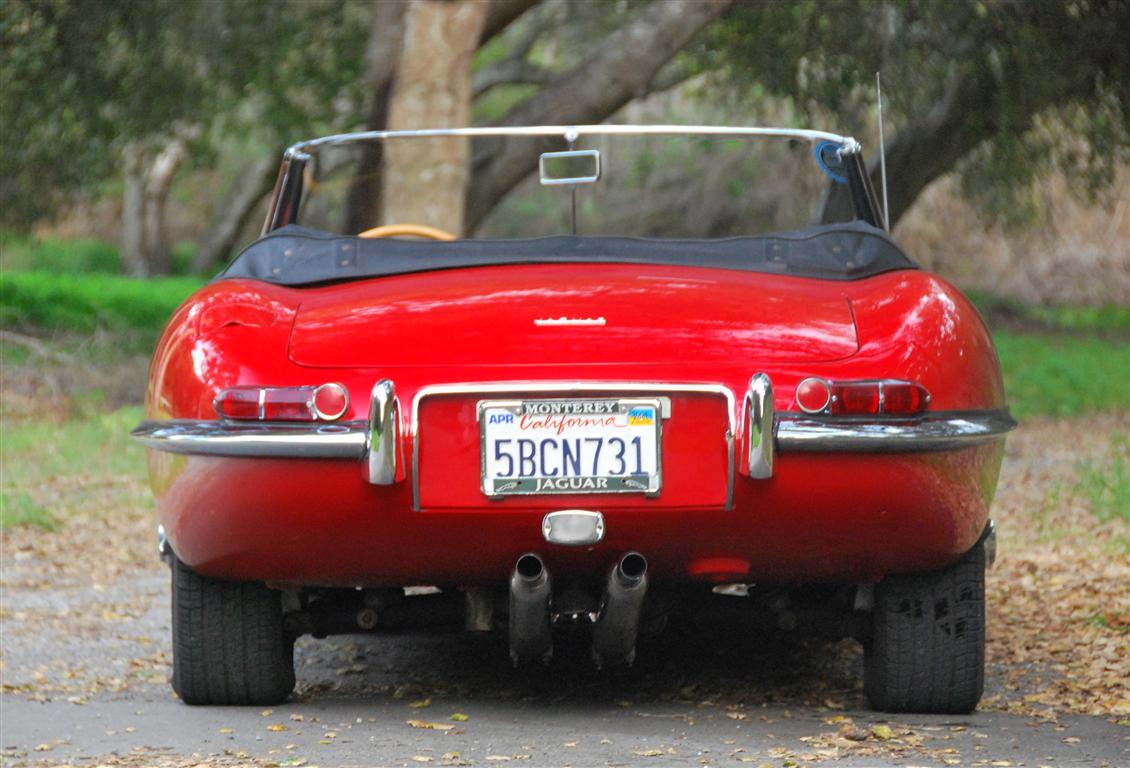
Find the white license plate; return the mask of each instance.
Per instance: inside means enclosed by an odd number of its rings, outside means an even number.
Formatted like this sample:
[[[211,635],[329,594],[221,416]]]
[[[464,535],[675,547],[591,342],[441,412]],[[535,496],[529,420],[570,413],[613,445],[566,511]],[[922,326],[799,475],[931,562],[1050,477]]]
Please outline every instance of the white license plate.
[[[663,411],[660,399],[576,399],[479,401],[477,412],[480,425],[482,492],[489,496],[545,494],[642,493],[656,495],[661,489],[661,430]]]

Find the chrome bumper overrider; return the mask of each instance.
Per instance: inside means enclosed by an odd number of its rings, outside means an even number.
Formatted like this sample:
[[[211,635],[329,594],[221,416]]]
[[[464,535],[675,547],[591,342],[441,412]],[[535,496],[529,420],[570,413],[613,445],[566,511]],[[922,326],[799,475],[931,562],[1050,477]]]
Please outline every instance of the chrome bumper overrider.
[[[774,473],[774,453],[819,452],[904,453],[944,451],[975,446],[1001,438],[1017,425],[1006,409],[938,412],[912,419],[840,419],[774,412],[771,381],[763,373],[752,378],[744,401],[746,446],[744,466],[736,468],[754,479],[767,479]],[[132,436],[147,447],[166,452],[212,456],[351,460],[364,461],[371,484],[389,485],[401,478],[400,406],[392,382],[382,380],[373,387],[369,420],[326,424],[273,424],[199,420],[145,421],[132,431]],[[589,383],[580,382],[559,388],[563,392],[608,390],[615,385],[627,391],[661,388],[665,391],[711,392],[725,395],[732,409],[735,402],[730,390],[722,386]],[[507,390],[546,391],[546,385],[507,385]],[[483,386],[451,391],[493,391]],[[733,446],[732,424],[726,440]]]

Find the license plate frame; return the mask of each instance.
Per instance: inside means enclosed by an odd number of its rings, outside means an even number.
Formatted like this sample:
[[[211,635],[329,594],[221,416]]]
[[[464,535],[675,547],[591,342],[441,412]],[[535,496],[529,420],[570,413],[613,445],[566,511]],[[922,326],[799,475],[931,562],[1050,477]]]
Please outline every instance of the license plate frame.
[[[658,496],[662,489],[662,421],[670,415],[670,401],[664,397],[597,397],[497,399],[477,401],[476,414],[479,425],[480,459],[480,487],[483,494],[494,500],[512,496],[585,495],[634,493],[652,497]],[[573,477],[536,475],[499,476],[488,471],[495,462],[488,461],[492,417],[510,413],[514,420],[510,426],[518,424],[523,416],[535,421],[559,418],[591,419],[612,417],[628,422],[618,426],[585,424],[565,426],[556,436],[581,434],[590,441],[599,437],[601,451],[608,435],[598,431],[625,430],[619,439],[631,433],[640,438],[639,468],[650,471],[617,474],[596,472]],[[547,430],[559,427],[559,423],[551,423],[537,429]],[[625,453],[621,451],[612,460],[621,461]],[[586,457],[578,450],[578,462],[584,462]],[[644,460],[643,456],[654,456],[654,463]],[[496,430],[504,425],[496,421]],[[566,468],[563,457],[561,469]],[[643,423],[649,417],[651,424]]]

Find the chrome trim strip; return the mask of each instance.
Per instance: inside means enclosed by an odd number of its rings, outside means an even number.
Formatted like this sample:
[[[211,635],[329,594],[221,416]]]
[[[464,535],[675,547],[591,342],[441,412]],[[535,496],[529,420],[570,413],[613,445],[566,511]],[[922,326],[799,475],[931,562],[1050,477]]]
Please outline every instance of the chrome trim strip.
[[[734,440],[736,415],[734,394],[728,387],[718,384],[686,384],[602,381],[588,382],[541,382],[461,383],[425,386],[418,391],[413,399],[410,428],[412,437],[412,469],[413,510],[420,511],[419,476],[419,410],[422,399],[433,396],[454,395],[554,394],[573,395],[590,392],[617,393],[627,396],[636,393],[694,393],[721,396],[726,400],[728,423],[726,435],[728,462],[728,477],[725,510],[732,508],[735,467]]]
[[[238,457],[262,457],[334,459],[361,459],[366,455],[369,423],[362,421],[343,422],[327,425],[285,423],[272,424],[187,420],[143,421],[130,435],[148,448],[174,453]]]
[[[1001,438],[1018,424],[1006,410],[934,412],[926,416],[912,419],[819,419],[797,414],[779,414],[777,418],[777,446],[781,452],[856,452],[879,453],[942,451],[975,446]]]
[[[747,432],[746,438],[747,450],[746,474],[755,479],[767,479],[772,477],[773,471],[775,414],[771,379],[764,373],[758,373],[750,381],[745,400]]]
[[[396,397],[394,384],[389,379],[382,379],[375,384],[371,394],[368,436],[368,463],[369,483],[376,485],[392,485],[397,479],[399,439],[399,403]]]
[[[807,140],[811,142],[829,141],[842,145],[846,151],[858,151],[859,145],[854,138],[819,130],[772,127],[720,126],[702,125],[629,125],[591,124],[587,125],[547,125],[512,127],[494,126],[416,130],[370,131],[330,135],[299,142],[287,148],[285,156],[305,159],[309,152],[323,147],[377,140],[412,138],[513,136],[560,136],[564,139],[575,139],[580,136],[633,135],[706,135],[732,137],[751,137]]]

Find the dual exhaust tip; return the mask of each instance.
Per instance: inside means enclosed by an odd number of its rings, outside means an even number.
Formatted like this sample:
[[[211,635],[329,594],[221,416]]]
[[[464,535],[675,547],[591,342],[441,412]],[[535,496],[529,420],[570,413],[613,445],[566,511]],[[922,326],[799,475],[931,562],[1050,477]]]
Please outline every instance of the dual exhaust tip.
[[[629,552],[621,557],[608,575],[604,593],[593,629],[593,658],[598,667],[608,664],[622,662],[630,665],[634,661],[637,635],[648,583],[646,557],[636,552]],[[510,610],[509,629],[511,658],[516,665],[524,661],[548,662],[552,657],[552,583],[550,575],[541,558],[536,553],[527,553],[518,558],[510,580]]]

